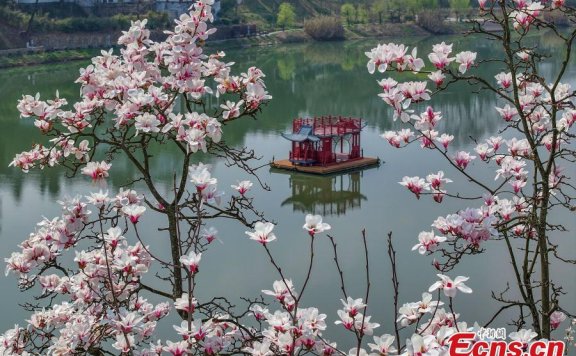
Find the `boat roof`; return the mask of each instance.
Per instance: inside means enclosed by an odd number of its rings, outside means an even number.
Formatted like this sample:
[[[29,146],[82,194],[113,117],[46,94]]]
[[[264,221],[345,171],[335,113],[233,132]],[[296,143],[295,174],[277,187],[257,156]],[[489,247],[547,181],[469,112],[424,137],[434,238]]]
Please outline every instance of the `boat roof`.
[[[313,134],[312,129],[313,131],[313,127],[310,125],[302,125],[298,133],[282,133],[282,136],[287,139],[294,142],[302,142],[308,140],[315,142],[321,141],[319,137]]]

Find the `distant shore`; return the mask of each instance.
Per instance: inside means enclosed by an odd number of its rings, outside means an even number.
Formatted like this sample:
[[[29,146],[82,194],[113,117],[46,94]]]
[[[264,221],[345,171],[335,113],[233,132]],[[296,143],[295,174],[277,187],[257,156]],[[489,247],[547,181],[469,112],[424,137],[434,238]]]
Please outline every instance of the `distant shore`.
[[[74,49],[52,50],[48,51],[36,50],[28,52],[22,50],[17,54],[3,54],[0,50],[0,68],[6,68],[23,67],[35,65],[57,63],[90,59],[99,53],[100,49],[90,48],[83,49]],[[206,45],[209,48],[222,45],[227,48],[240,48],[264,46],[271,46],[292,43],[314,42],[314,40],[305,33],[303,29],[291,29],[284,31],[277,31],[255,36],[208,41]],[[389,38],[411,36],[428,36],[432,34],[413,24],[385,24],[383,25],[372,25],[354,26],[346,29],[346,40],[356,40],[364,38]]]

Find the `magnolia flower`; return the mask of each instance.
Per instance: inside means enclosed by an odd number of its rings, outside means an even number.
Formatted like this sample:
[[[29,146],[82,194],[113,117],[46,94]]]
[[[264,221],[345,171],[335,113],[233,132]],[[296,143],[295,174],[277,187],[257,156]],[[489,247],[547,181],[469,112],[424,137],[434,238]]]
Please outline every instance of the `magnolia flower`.
[[[217,185],[217,179],[212,177],[208,167],[210,166],[200,163],[197,165],[193,165],[189,167],[189,173],[191,182],[195,185],[198,192],[201,192],[211,185]]]
[[[167,346],[164,347],[164,351],[169,353],[174,356],[181,356],[185,355],[188,351],[188,342],[186,341],[175,342],[167,341]]]
[[[439,71],[432,72],[432,73],[428,75],[428,78],[433,81],[436,85],[436,86],[440,86],[443,84],[445,77],[441,70],[437,70]]]
[[[270,348],[271,344],[269,340],[263,340],[265,341],[261,342],[256,341],[252,343],[251,347],[246,347],[242,349],[244,351],[251,355],[256,356],[269,356],[274,355],[274,351],[273,353]]]
[[[135,118],[135,124],[134,126],[136,130],[136,135],[141,131],[147,133],[152,133],[159,132],[160,128],[158,127],[161,123],[155,115],[149,113],[145,113],[142,115],[140,115]]]
[[[85,175],[90,176],[94,180],[100,180],[109,176],[108,172],[112,165],[104,161],[99,162],[88,162],[85,167],[82,168],[81,173]]]
[[[412,324],[416,323],[420,319],[422,315],[419,311],[419,303],[406,303],[398,309],[398,317],[396,321],[398,324],[399,322],[401,326],[405,327]]]
[[[201,232],[201,237],[205,238],[208,243],[210,243],[216,239],[217,237],[218,231],[216,228],[212,227],[211,227],[207,229],[203,229],[202,234]]]
[[[453,180],[446,178],[444,178],[444,173],[443,171],[439,171],[439,172],[435,174],[431,174],[427,175],[426,180],[430,185],[431,189],[439,190],[444,184],[453,182],[451,181]]]
[[[248,231],[244,232],[252,239],[264,245],[277,239],[272,231],[274,228],[274,224],[267,222],[256,222],[254,229],[254,232]]]
[[[562,322],[566,319],[566,314],[560,311],[554,311],[550,316],[550,322],[552,329],[557,329]]]
[[[256,82],[258,83],[248,83],[246,93],[246,103],[248,107],[252,110],[256,110],[264,100],[265,101],[272,99],[272,96],[268,94],[264,87],[263,83]]]
[[[303,229],[307,230],[311,236],[313,236],[318,233],[331,229],[330,225],[322,222],[322,216],[318,215],[307,214],[305,218],[305,224],[303,225]]]
[[[257,304],[250,306],[250,310],[254,315],[257,321],[258,320],[262,320],[266,319],[267,315],[269,315],[269,310]]]
[[[444,133],[437,137],[436,140],[441,143],[445,150],[446,149],[447,149],[449,145],[454,138],[454,137],[455,136]]]
[[[376,352],[377,354],[382,356],[386,356],[390,354],[396,353],[396,348],[392,345],[396,337],[386,334],[379,337],[374,335],[374,343],[368,343],[368,345],[372,351]]]
[[[378,323],[372,323],[370,322],[371,316],[366,315],[362,317],[361,318],[359,314],[355,319],[354,328],[363,334],[368,335],[372,335],[373,333],[373,329],[379,328],[380,324]]]
[[[477,157],[472,155],[468,152],[463,151],[459,151],[455,154],[454,159],[458,167],[462,168],[460,169],[465,169],[470,162],[476,158]]]
[[[502,88],[507,89],[511,86],[512,82],[512,75],[511,73],[507,73],[501,72],[495,76],[496,81],[497,79],[497,84],[501,86]]]
[[[202,253],[197,253],[193,251],[190,251],[188,255],[181,256],[179,260],[181,264],[185,267],[193,274],[197,272],[198,272],[198,268]]]
[[[430,287],[428,291],[432,292],[438,289],[442,289],[447,297],[453,298],[458,290],[464,293],[472,293],[472,289],[471,289],[463,283],[469,279],[469,277],[458,276],[454,281],[447,276],[442,274],[436,274],[441,280],[436,282]]]
[[[188,293],[183,293],[181,297],[176,299],[174,303],[174,305],[175,309],[179,310],[183,310],[190,313],[191,312],[193,313],[197,304],[197,302],[196,298],[191,298],[191,301]]]
[[[273,282],[273,290],[262,290],[262,293],[268,295],[275,297],[279,302],[284,303],[286,298],[295,295],[295,293],[293,290],[293,282],[289,279],[285,280],[281,280]]]
[[[253,185],[253,183],[247,180],[246,180],[238,182],[238,185],[231,185],[232,188],[236,190],[243,196]]]
[[[131,351],[131,348],[134,344],[134,337],[132,334],[118,333],[116,336],[116,342],[112,344],[113,347],[123,353],[127,353]]]
[[[436,339],[433,335],[422,336],[416,333],[406,340],[406,352],[401,355],[410,356],[423,356],[427,355],[431,356],[436,355],[438,353],[433,351],[440,345],[437,344]]]
[[[348,296],[346,301],[345,302],[342,298],[341,301],[344,306],[342,310],[350,316],[353,317],[357,315],[361,309],[365,308],[367,304],[363,303],[363,302],[362,298],[354,299]]]
[[[474,63],[477,54],[474,52],[468,51],[464,51],[457,54],[456,55],[456,62],[460,64],[459,69],[460,73],[464,74]]]
[[[512,332],[508,335],[511,340],[520,342],[523,346],[522,347],[524,350],[532,340],[538,336],[539,335],[535,332],[531,330],[522,329],[516,332]]]
[[[492,149],[488,144],[484,143],[479,143],[475,148],[475,152],[479,155],[480,159],[485,160],[486,160],[488,153],[489,155],[492,151]]]
[[[109,196],[108,195],[108,191],[103,192],[101,189],[98,193],[90,193],[90,196],[87,196],[87,200],[89,203],[94,205],[98,207],[101,207],[110,200]]]
[[[226,104],[221,104],[220,108],[224,109],[222,116],[224,120],[229,120],[235,118],[237,118],[240,114],[240,110],[245,101],[241,100],[236,103],[230,101],[226,101]]]
[[[406,187],[412,192],[415,194],[418,199],[419,199],[421,193],[425,190],[429,190],[429,184],[425,182],[426,181],[422,178],[418,177],[409,177],[405,176],[399,184]]]
[[[435,52],[428,54],[428,57],[430,61],[438,70],[442,70],[448,66],[455,58],[453,57],[448,57],[448,53]]]
[[[377,81],[378,85],[385,91],[389,91],[399,83],[392,78],[386,78],[379,81]]]
[[[429,232],[421,232],[418,237],[419,243],[413,246],[412,251],[417,250],[423,255],[427,252],[431,252],[435,251],[438,245],[442,242],[446,241],[447,239],[446,237],[436,236],[433,231]]]
[[[352,317],[347,313],[343,310],[338,310],[337,313],[340,319],[336,321],[335,322],[336,325],[342,324],[342,325],[345,329],[350,330],[353,328],[355,321],[353,317]]]
[[[445,42],[441,42],[441,43],[433,45],[432,49],[434,53],[450,54],[452,51],[453,44],[446,44]]]
[[[390,145],[394,147],[399,148],[401,144],[401,137],[394,131],[386,131],[380,136],[383,138],[387,140]]]
[[[140,216],[147,210],[144,206],[133,204],[122,207],[122,211],[130,220],[133,224],[136,224],[139,220]]]
[[[418,312],[423,314],[426,313],[434,313],[434,311],[438,306],[442,306],[444,303],[440,301],[433,301],[432,299],[432,295],[426,292],[422,294],[422,300],[416,303]]]

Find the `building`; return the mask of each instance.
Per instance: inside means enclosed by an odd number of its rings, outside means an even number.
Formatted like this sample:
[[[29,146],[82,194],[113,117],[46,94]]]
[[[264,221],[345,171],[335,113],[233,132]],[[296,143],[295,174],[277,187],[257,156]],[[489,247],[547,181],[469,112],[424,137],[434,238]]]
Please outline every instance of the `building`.
[[[300,165],[319,165],[324,166],[345,161],[357,159],[362,157],[362,153],[360,145],[360,134],[365,124],[362,119],[356,118],[349,118],[330,116],[323,116],[312,118],[298,118],[293,121],[292,133],[282,134],[282,136],[292,142],[292,148],[289,154],[289,159],[293,164]]]

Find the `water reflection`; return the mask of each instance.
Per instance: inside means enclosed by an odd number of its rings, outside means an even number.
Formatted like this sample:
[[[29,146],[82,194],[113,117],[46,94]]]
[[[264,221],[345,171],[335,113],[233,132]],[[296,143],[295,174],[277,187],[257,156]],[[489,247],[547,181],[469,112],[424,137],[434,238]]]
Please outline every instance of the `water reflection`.
[[[343,215],[352,210],[360,209],[363,201],[367,201],[367,197],[361,192],[361,184],[363,172],[352,172],[352,173],[330,176],[317,176],[295,173],[290,174],[289,181],[289,185],[292,195],[281,202],[282,207],[291,205],[294,212],[305,213],[312,213],[324,216],[338,216]]]
[[[228,51],[228,57],[244,69],[251,65],[258,65],[267,75],[267,85],[274,98],[257,121],[245,121],[225,126],[225,138],[231,146],[254,145],[247,141],[247,136],[252,133],[274,134],[285,131],[293,118],[305,113],[311,116],[334,114],[347,116],[362,117],[370,127],[380,131],[399,128],[402,123],[390,121],[391,111],[377,96],[376,77],[367,74],[365,51],[374,46],[375,40],[343,43],[300,44],[274,48],[257,48],[239,51]],[[15,153],[29,149],[32,142],[44,142],[30,120],[18,120],[16,103],[23,93],[33,94],[39,92],[45,97],[53,95],[57,90],[71,102],[78,98],[78,87],[74,82],[79,70],[87,62],[68,65],[45,66],[7,71],[0,71],[0,123],[11,130],[0,130],[0,182],[7,182],[16,198],[21,194],[23,174],[7,167]],[[459,148],[467,144],[469,137],[480,139],[488,133],[496,130],[500,120],[491,108],[497,104],[493,96],[482,92],[473,94],[461,88],[455,87],[434,98],[434,109],[441,111],[447,119],[440,128],[455,136],[454,146]],[[468,48],[478,51],[480,58],[494,56],[498,49],[493,42],[475,40],[471,38],[448,37],[444,38],[418,38],[396,39],[396,41],[419,46],[423,49],[430,48],[433,43],[443,40],[455,43],[455,48]],[[60,194],[62,172],[49,171],[25,177],[35,180],[42,190],[55,197]],[[161,157],[158,169],[159,174],[167,172],[173,163],[173,153],[169,148],[155,153]],[[115,164],[113,176],[118,177],[118,184],[122,184],[134,174],[126,164]],[[552,74],[559,69],[561,58],[551,57],[542,66],[544,71]],[[500,70],[495,64],[478,69],[486,77],[492,76]],[[541,40],[543,47],[552,48],[558,45],[543,36]],[[219,106],[221,98],[209,98],[208,106]],[[166,181],[171,180],[171,174],[166,174]]]

